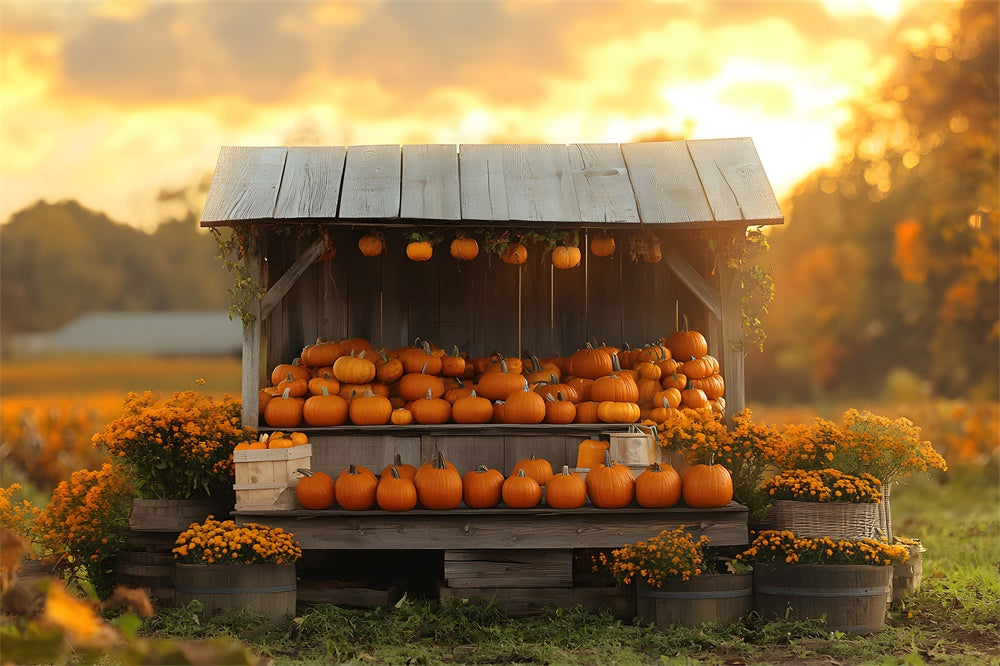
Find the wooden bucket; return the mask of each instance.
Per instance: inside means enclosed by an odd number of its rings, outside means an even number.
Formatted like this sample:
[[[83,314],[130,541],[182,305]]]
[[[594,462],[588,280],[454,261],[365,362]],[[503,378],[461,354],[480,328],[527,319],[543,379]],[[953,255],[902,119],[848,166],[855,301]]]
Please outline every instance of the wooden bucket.
[[[666,581],[662,587],[656,588],[649,585],[644,581],[636,581],[636,609],[638,617],[661,628],[672,626],[694,626],[708,622],[718,622],[722,624],[736,623],[750,612],[752,604],[752,574],[748,572],[733,574],[709,574],[694,576],[687,582],[679,579]]]
[[[274,565],[270,564],[195,564],[175,563],[175,603],[182,606],[197,599],[203,606],[202,617],[209,618],[222,611],[238,611],[245,608],[258,612],[275,621],[295,614],[297,582],[295,564]]]
[[[892,567],[863,565],[813,565],[758,563],[754,565],[753,579],[755,609],[765,619],[789,619],[794,620],[825,619],[827,629],[845,632],[863,634],[877,632],[884,628],[887,606],[887,598],[891,585]]]
[[[909,558],[907,562],[893,567],[892,588],[892,604],[898,604],[906,597],[915,593],[922,581],[922,568],[921,545],[906,545],[909,552]]]
[[[117,553],[115,565],[115,580],[116,584],[139,589],[144,589],[151,598],[164,605],[172,604],[174,596],[174,559],[172,553],[168,551],[125,551]]]

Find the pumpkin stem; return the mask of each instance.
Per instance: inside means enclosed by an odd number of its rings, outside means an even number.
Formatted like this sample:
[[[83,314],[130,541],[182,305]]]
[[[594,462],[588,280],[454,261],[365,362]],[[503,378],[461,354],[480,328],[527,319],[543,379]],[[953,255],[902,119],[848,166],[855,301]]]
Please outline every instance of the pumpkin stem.
[[[296,469],[296,472],[306,477],[310,477],[314,476],[314,472],[310,470],[299,468],[300,469]]]
[[[426,392],[426,399],[432,399],[432,389],[430,388],[428,388]]]
[[[290,399],[290,388],[286,387],[283,391],[281,398],[285,399]]]
[[[568,465],[563,465],[562,470],[562,474],[565,475],[569,475],[569,470]]]
[[[612,354],[611,353],[612,368],[614,372],[621,372],[622,368],[619,361],[617,352]]]
[[[357,469],[357,468],[356,464],[352,463],[349,465],[348,472],[350,474],[355,475],[359,473]]]
[[[321,387],[321,392],[322,396],[326,397],[330,396],[329,392],[326,386],[325,385]]]
[[[392,466],[391,469],[391,474],[393,479],[400,479],[401,477],[399,472],[396,466]]]
[[[476,467],[476,472],[479,473],[484,473],[488,471],[489,469],[487,465],[483,464]]]
[[[398,451],[394,455],[394,466],[401,466],[402,464],[401,455]]]
[[[649,470],[653,472],[662,472],[662,469],[658,461],[655,461],[650,465]]]

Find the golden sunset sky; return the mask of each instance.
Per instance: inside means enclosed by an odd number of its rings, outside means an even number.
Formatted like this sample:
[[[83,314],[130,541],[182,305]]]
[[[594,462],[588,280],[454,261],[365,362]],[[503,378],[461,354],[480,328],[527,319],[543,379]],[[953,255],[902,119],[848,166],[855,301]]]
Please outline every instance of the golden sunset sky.
[[[154,202],[160,189],[183,189],[212,172],[221,145],[550,142],[627,142],[663,132],[688,138],[752,137],[778,197],[786,196],[806,174],[833,161],[837,153],[837,131],[849,117],[849,105],[891,69],[901,42],[943,37],[951,0],[745,0],[609,1],[587,0],[294,1],[0,0],[0,221],[41,198],[51,202],[72,198],[119,221],[151,229],[168,211]]]

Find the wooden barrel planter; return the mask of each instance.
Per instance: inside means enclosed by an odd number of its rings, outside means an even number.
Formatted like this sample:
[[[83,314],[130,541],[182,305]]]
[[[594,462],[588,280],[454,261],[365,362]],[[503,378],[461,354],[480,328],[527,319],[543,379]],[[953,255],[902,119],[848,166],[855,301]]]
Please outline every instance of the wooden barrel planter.
[[[754,608],[765,619],[789,619],[794,620],[825,619],[827,629],[851,633],[865,634],[879,631],[884,628],[887,606],[887,597],[891,587],[892,567],[863,565],[813,565],[758,563],[753,566]]]
[[[171,605],[174,597],[174,564],[172,552],[166,551],[134,551],[124,550],[118,552],[115,563],[115,584],[138,589],[144,589],[151,598],[163,605]]]
[[[892,585],[892,604],[898,604],[906,597],[915,593],[922,581],[922,547],[918,545],[906,545],[910,557],[906,563],[893,566]]]
[[[169,533],[176,535],[189,528],[192,523],[201,522],[209,515],[215,515],[220,520],[232,510],[232,506],[228,506],[218,501],[208,500],[148,499],[134,498],[128,525],[130,531],[140,532]]]
[[[792,532],[798,536],[813,538],[826,536],[835,539],[855,540],[875,537],[878,517],[878,505],[873,503],[827,502],[816,502],[785,500],[776,500],[768,515],[768,522],[772,529]]]
[[[636,611],[638,617],[661,628],[672,626],[694,626],[708,622],[718,622],[722,624],[731,624],[738,621],[750,612],[752,605],[752,574],[748,572],[733,574],[709,574],[694,576],[686,581],[679,579],[666,581],[661,588],[652,587],[644,581],[636,581]]]
[[[238,611],[245,608],[262,614],[275,621],[295,614],[297,582],[295,564],[274,565],[270,564],[195,564],[175,563],[175,603],[181,607],[197,599],[202,605],[201,617],[208,618],[224,611]]]

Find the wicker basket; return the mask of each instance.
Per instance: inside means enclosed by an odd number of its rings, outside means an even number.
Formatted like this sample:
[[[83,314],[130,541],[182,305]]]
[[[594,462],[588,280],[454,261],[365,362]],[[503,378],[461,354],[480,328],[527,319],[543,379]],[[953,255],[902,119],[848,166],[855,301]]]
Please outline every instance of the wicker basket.
[[[827,536],[836,539],[848,539],[852,540],[875,537],[876,533],[877,518],[879,505],[874,503],[820,502],[776,500],[768,515],[768,525],[771,529],[791,531],[798,536],[811,538]]]

